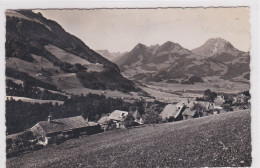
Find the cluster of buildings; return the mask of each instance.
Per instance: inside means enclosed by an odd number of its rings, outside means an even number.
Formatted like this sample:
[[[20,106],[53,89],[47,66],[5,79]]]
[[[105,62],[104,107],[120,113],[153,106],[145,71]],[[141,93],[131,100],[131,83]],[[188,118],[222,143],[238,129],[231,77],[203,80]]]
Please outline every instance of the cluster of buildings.
[[[41,121],[34,125],[30,130],[33,134],[35,138],[39,140],[39,144],[44,145],[44,146],[50,143],[55,143],[59,141],[63,141],[70,138],[81,137],[82,134],[86,134],[89,135],[116,128],[125,128],[126,126],[125,120],[126,120],[130,112],[116,110],[111,113],[104,116],[97,122],[92,122],[85,120],[82,116],[78,116],[66,118],[57,119],[53,119],[49,116],[47,121]],[[138,125],[143,123],[141,116],[138,111],[136,111],[131,113],[131,119],[134,124]]]
[[[89,135],[109,130],[122,128],[126,128],[130,125],[140,125],[144,124],[143,118],[137,110],[132,112],[118,110],[112,112],[102,117],[96,122],[91,122],[85,119],[81,116],[70,117],[68,118],[54,119],[52,120],[50,116],[47,121],[41,121],[36,124],[31,128],[29,129],[33,134],[35,138],[39,140],[39,144],[44,145],[62,140],[71,139],[69,138],[79,137],[83,134]],[[218,114],[226,111],[221,107],[225,101],[222,96],[218,96],[214,102],[198,101],[190,100],[182,101],[176,104],[168,104],[163,110],[160,114],[162,121],[175,121],[184,120],[192,118],[199,117],[211,114]],[[237,102],[241,102],[240,97],[235,100]]]

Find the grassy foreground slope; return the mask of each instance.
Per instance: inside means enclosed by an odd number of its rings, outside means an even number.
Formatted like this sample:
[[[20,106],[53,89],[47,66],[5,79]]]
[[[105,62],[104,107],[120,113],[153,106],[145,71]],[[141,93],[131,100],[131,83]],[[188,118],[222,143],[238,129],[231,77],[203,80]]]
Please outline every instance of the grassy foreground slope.
[[[60,145],[49,146],[45,149],[26,154],[18,157],[11,158],[7,160],[7,167],[157,167],[192,167],[197,166],[201,167],[210,166],[216,166],[220,167],[225,166],[251,166],[251,145],[250,122],[250,111],[238,111],[196,119],[158,125],[132,129],[128,130],[113,131],[94,135],[68,141]]]

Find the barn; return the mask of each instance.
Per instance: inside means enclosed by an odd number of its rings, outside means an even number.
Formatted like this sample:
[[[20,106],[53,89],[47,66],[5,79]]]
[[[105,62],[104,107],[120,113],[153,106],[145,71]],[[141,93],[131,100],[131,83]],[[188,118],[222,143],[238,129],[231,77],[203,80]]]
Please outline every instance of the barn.
[[[51,120],[49,116],[48,121],[41,121],[39,122],[30,129],[30,130],[36,138],[47,138],[50,140],[54,140],[61,136],[67,138],[80,136],[80,133],[85,132],[88,125],[85,119],[81,116],[77,116],[75,117],[63,118],[59,119]]]

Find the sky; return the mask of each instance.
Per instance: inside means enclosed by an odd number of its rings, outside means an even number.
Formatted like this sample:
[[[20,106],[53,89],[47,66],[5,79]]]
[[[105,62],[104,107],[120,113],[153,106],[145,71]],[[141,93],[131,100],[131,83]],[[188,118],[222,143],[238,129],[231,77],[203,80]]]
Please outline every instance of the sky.
[[[51,19],[59,23],[65,30],[81,39],[86,45],[95,50],[106,49],[112,52],[121,52],[130,51],[136,44],[141,43],[148,46],[158,44],[162,44],[168,41],[178,43],[185,48],[192,49],[199,47],[207,40],[210,38],[220,37],[230,42],[238,49],[244,51],[250,51],[250,24],[249,20],[250,16],[250,11],[248,7],[238,7],[236,8],[168,8],[146,9],[95,9],[51,10],[38,10],[34,12],[41,12],[45,18]]]

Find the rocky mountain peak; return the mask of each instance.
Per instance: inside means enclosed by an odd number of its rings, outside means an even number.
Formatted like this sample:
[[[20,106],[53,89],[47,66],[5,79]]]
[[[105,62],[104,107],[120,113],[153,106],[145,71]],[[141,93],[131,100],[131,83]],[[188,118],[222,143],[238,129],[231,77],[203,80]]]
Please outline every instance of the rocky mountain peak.
[[[208,56],[212,56],[221,53],[225,52],[230,53],[239,51],[232,45],[232,44],[224,39],[217,37],[219,38],[213,38],[209,39],[201,46],[197,48],[192,50],[195,53],[199,55]]]

